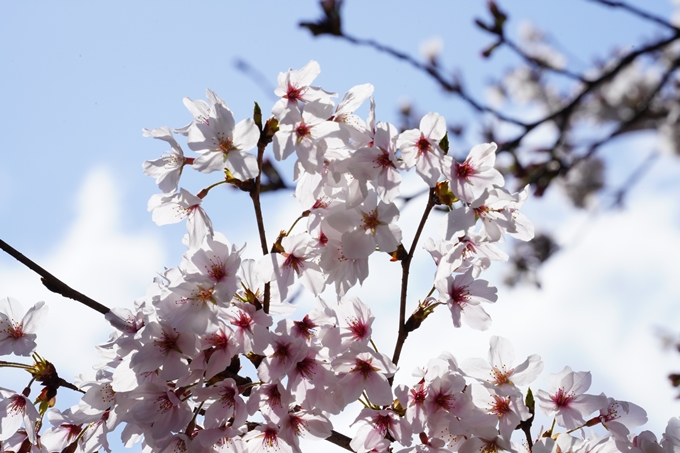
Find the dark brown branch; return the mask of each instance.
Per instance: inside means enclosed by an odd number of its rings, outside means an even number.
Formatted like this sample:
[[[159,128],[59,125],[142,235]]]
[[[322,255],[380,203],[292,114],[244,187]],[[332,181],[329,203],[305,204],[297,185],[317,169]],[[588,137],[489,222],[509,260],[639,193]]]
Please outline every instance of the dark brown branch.
[[[325,438],[325,440],[338,446],[349,451],[353,452],[350,446],[351,438],[332,429],[330,437]],[[248,431],[254,430],[261,423],[247,421],[246,424]]]
[[[349,451],[353,451],[350,446],[351,438],[345,435],[334,430],[332,430],[331,436],[325,439],[325,440],[338,446]]]
[[[675,26],[666,20],[660,17],[647,12],[621,1],[605,0],[589,0],[589,1],[616,8],[621,8],[626,10],[642,18],[656,23],[663,26],[671,29],[676,32],[680,32],[680,28]]]
[[[399,327],[398,336],[393,355],[392,361],[395,365],[398,363],[403,346],[408,334],[406,327],[406,307],[409,275],[411,262],[418,242],[430,213],[435,205],[435,189],[431,188],[428,195],[428,199],[426,207],[407,255],[402,261],[402,274],[399,319]]]
[[[36,273],[41,276],[41,280],[43,284],[47,289],[64,297],[75,300],[87,306],[92,309],[105,315],[109,313],[110,309],[98,302],[75,290],[48,272],[36,263],[12,247],[4,241],[0,240],[0,248]]]
[[[504,36],[501,37],[501,42],[507,45],[512,50],[529,63],[533,65],[556,73],[581,82],[587,82],[582,75],[570,71],[566,69],[557,68],[549,64],[548,62],[527,53],[518,45],[513,41]]]
[[[680,31],[670,37],[643,47],[626,55],[612,68],[595,79],[589,80],[585,82],[585,86],[574,98],[561,108],[530,124],[526,125],[525,130],[512,140],[499,145],[499,152],[512,150],[519,146],[522,140],[534,129],[545,122],[552,121],[556,122],[560,131],[560,136],[557,143],[561,143],[564,139],[568,122],[578,106],[579,106],[586,96],[605,83],[611,80],[636,59],[642,55],[660,50],[672,43],[680,38]]]
[[[442,88],[446,91],[455,94],[476,110],[483,113],[489,113],[503,121],[521,126],[526,127],[526,123],[520,120],[505,115],[499,111],[477,101],[464,89],[458,81],[452,80],[447,80],[441,72],[434,66],[420,62],[411,56],[405,53],[370,39],[357,38],[343,33],[337,36],[353,44],[368,46],[406,62],[418,69],[425,72],[435,79]]]
[[[680,58],[676,58],[671,64],[655,87],[648,94],[646,98],[638,107],[633,115],[625,121],[621,122],[618,128],[606,137],[590,145],[587,151],[579,160],[583,160],[592,156],[596,151],[600,147],[615,137],[628,131],[649,109],[653,101],[670,79],[671,76],[680,65]]]

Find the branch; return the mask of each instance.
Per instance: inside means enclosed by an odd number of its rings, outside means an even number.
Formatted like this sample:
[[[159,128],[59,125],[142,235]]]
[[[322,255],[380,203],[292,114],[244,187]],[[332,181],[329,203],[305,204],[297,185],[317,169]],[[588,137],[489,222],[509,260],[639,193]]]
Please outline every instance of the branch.
[[[680,32],[680,28],[675,26],[666,20],[662,18],[637,8],[626,3],[621,1],[605,0],[587,0],[596,3],[597,3],[611,7],[624,9],[640,17],[651,21],[668,28],[676,32]]]
[[[345,435],[334,430],[332,430],[331,436],[325,439],[325,440],[338,446],[349,451],[354,452],[350,446],[351,438]]]
[[[512,150],[519,146],[522,140],[534,129],[545,122],[552,121],[559,122],[558,127],[561,133],[557,143],[561,142],[569,120],[571,116],[582,101],[586,96],[606,82],[612,79],[641,55],[660,50],[680,38],[680,30],[672,36],[666,39],[650,44],[628,54],[624,57],[612,68],[595,79],[585,81],[585,87],[574,98],[561,108],[532,123],[526,125],[525,130],[511,141],[500,144],[497,153]]]
[[[587,82],[582,75],[570,71],[566,69],[560,69],[550,65],[545,61],[526,53],[523,49],[513,41],[509,39],[504,35],[500,37],[502,43],[506,44],[509,48],[515,52],[527,62],[539,67],[570,78],[577,81],[583,82]]]
[[[110,309],[100,303],[77,291],[55,277],[40,266],[12,247],[4,241],[0,240],[0,248],[30,269],[41,276],[41,280],[43,284],[47,289],[64,297],[75,300],[98,312],[105,315],[109,313]]]
[[[476,110],[483,113],[489,113],[503,121],[521,126],[526,127],[526,123],[520,120],[505,115],[499,111],[477,101],[456,81],[450,81],[445,78],[437,68],[431,65],[420,62],[411,56],[405,53],[380,43],[374,40],[358,38],[343,33],[336,36],[353,44],[368,46],[408,63],[417,69],[426,73],[436,80],[443,89],[458,96]]]
[[[330,436],[324,439],[325,440],[338,446],[351,452],[355,451],[350,448],[351,438],[345,435],[334,430],[332,430]],[[251,431],[261,424],[260,423],[247,421],[245,424],[248,430]]]
[[[411,246],[406,257],[402,261],[402,275],[399,318],[399,329],[397,341],[393,355],[392,362],[397,365],[405,341],[408,335],[406,327],[406,309],[407,291],[409,278],[410,266],[416,247],[425,225],[427,219],[435,204],[435,189],[431,188],[429,191],[427,204]]]
[[[650,92],[647,97],[640,105],[632,116],[625,121],[620,123],[619,127],[606,137],[590,145],[587,152],[578,160],[583,160],[592,156],[598,148],[609,141],[613,138],[624,133],[648,111],[653,101],[668,81],[673,73],[680,65],[680,57],[677,57],[671,64],[662,77],[657,85]]]

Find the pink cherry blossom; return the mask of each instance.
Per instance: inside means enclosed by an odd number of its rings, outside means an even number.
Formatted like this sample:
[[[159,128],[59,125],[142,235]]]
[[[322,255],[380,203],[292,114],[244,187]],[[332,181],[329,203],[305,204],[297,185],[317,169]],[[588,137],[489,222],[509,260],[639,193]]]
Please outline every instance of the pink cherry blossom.
[[[441,174],[441,168],[444,155],[439,143],[446,134],[446,123],[444,118],[440,115],[436,113],[430,112],[421,119],[418,129],[410,129],[400,134],[397,139],[396,146],[400,149],[405,166],[409,169],[415,166],[418,174],[430,187],[434,187]]]
[[[498,146],[494,143],[487,143],[474,146],[463,163],[459,163],[452,158],[448,156],[444,159],[443,166],[445,175],[451,180],[451,189],[458,198],[466,202],[470,203],[480,196],[485,189],[491,189],[496,185],[500,186],[504,184],[504,179],[500,172],[494,168],[495,160],[495,153]]]
[[[23,309],[19,301],[9,297],[0,299],[0,355],[14,354],[20,356],[28,356],[36,347],[37,330],[41,327],[46,318],[48,309],[44,302],[38,302],[33,306],[23,315]]]
[[[180,146],[172,135],[169,127],[160,127],[152,130],[143,129],[143,135],[146,137],[150,136],[164,141],[170,144],[171,148],[164,157],[151,161],[145,161],[143,165],[144,174],[156,178],[156,183],[163,193],[171,193],[177,190],[180,177],[182,173],[184,166],[188,161],[185,157]]]
[[[574,372],[567,365],[561,372],[548,375],[546,380],[549,391],[538,390],[536,397],[543,412],[550,417],[554,415],[558,424],[568,429],[577,428],[585,424],[584,418],[593,412],[606,407],[608,403],[605,394],[597,395],[585,394],[591,384],[591,372]]]

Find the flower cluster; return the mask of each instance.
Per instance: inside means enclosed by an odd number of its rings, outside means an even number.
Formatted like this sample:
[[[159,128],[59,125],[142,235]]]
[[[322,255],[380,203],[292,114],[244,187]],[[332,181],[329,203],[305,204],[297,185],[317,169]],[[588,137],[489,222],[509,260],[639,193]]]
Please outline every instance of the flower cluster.
[[[485,330],[492,322],[483,305],[497,301],[496,289],[478,276],[493,262],[509,258],[496,244],[507,235],[524,241],[533,238],[533,225],[518,211],[528,196],[528,188],[514,194],[503,189],[504,177],[494,168],[496,144],[475,145],[463,161],[448,155],[447,125],[441,114],[427,113],[417,128],[400,132],[390,123],[376,122],[371,84],[352,87],[336,105],[335,94],[311,85],[321,69],[314,60],[301,69],[280,74],[271,118],[264,124],[258,107],[253,117],[236,122],[226,103],[210,90],[206,101],[183,101],[194,119],[185,128],[144,130],[144,134],[170,143],[171,151],[160,159],[143,163],[145,173],[155,178],[162,193],[153,196],[147,205],[158,225],[187,220],[186,252],[177,268],[166,269],[132,309],[114,309],[106,316],[117,329],[99,349],[104,359],[94,380],[75,383],[85,394],[77,405],[65,410],[51,409],[58,388],[65,386],[49,363],[34,353],[35,365],[23,367],[45,386],[37,410],[27,394],[0,388],[0,451],[79,452],[109,451],[107,435],[122,424],[122,441],[127,447],[141,442],[145,451],[237,452],[300,451],[300,437],[331,439],[353,451],[484,452],[532,450],[536,452],[581,451],[673,451],[680,448],[680,420],[673,419],[660,443],[649,431],[635,436],[629,431],[647,421],[644,411],[634,404],[588,393],[590,374],[566,369],[548,377],[548,389],[535,392],[539,408],[565,431],[531,432],[536,403],[528,386],[544,368],[536,354],[515,365],[512,345],[505,339],[492,336],[489,357],[460,363],[448,353],[430,360],[410,377],[398,373],[399,352],[408,336],[441,304],[449,308],[454,326]],[[418,305],[410,319],[401,321],[394,356],[379,353],[372,340],[372,309],[354,293],[369,275],[369,255],[383,252],[408,270],[422,227],[407,248],[399,223],[400,211],[397,205],[403,173],[414,169],[429,190],[422,226],[436,205],[445,210],[437,238],[427,238],[423,246],[432,258],[432,290]],[[241,258],[244,251],[215,230],[201,202],[217,184],[231,184],[250,194],[258,208],[264,153],[269,142],[276,161],[295,156],[296,197],[301,206],[300,222],[283,232],[259,260]],[[10,299],[0,307],[0,352],[28,356],[35,348],[35,328],[46,312],[39,302],[18,322],[19,304]],[[330,419],[358,401],[364,406],[355,421],[356,434],[344,444]],[[202,173],[218,173],[221,180],[196,194],[178,186],[187,165]],[[298,282],[317,299],[312,312],[291,319],[291,288]],[[195,157],[186,157],[174,134],[184,135]],[[607,430],[574,435],[574,430],[599,425]],[[370,105],[366,120],[354,113],[367,100]],[[52,427],[40,431],[45,414]]]

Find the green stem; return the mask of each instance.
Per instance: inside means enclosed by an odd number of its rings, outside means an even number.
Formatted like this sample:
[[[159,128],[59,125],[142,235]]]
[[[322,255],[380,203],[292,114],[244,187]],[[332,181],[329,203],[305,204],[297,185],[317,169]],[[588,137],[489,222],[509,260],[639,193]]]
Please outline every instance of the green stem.
[[[302,215],[298,217],[291,226],[289,230],[287,231],[286,236],[289,236],[291,233],[293,229],[300,220],[306,217],[307,216]]]
[[[220,181],[219,181],[201,190],[197,195],[197,197],[203,199],[208,193],[211,189],[219,185],[224,184],[228,181],[225,179]]]

